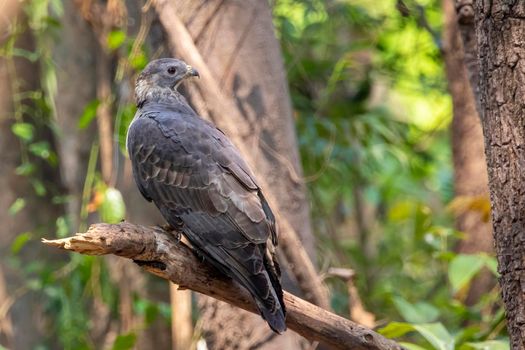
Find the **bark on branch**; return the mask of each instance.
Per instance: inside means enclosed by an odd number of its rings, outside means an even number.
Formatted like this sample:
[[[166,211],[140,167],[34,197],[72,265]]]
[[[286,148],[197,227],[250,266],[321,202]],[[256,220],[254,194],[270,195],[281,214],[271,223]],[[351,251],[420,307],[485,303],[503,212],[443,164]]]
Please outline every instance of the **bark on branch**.
[[[127,223],[118,224],[96,224],[91,226],[87,232],[63,239],[51,240],[43,239],[43,244],[88,255],[101,255],[112,254],[131,259],[147,271],[177,284],[182,288],[190,289],[226,302],[251,312],[258,313],[249,293],[196,256],[191,248],[176,238],[177,233],[167,232],[159,228],[146,227]],[[287,321],[288,327],[308,339],[325,343],[338,349],[403,349],[400,345],[366,328],[316,306],[285,291],[284,299],[288,310]]]

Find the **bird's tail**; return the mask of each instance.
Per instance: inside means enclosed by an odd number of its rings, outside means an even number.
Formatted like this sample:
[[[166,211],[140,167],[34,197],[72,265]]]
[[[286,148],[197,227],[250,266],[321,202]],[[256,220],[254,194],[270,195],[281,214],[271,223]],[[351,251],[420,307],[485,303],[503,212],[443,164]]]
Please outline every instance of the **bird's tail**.
[[[274,256],[269,257],[267,253],[264,260],[265,269],[266,271],[262,274],[253,276],[253,278],[262,279],[264,277],[269,285],[269,294],[266,296],[254,295],[256,303],[260,312],[262,317],[265,319],[272,330],[280,334],[287,330],[285,321],[286,315],[286,309],[283,298],[283,291],[279,280],[280,272],[278,263]]]
[[[203,240],[200,235],[196,235],[193,231],[186,229],[185,234],[195,248],[205,257],[209,258],[209,262],[221,271],[235,280],[247,289],[254,299],[262,317],[266,320],[272,330],[280,334],[286,330],[286,325],[285,321],[286,311],[283,299],[283,292],[279,281],[280,273],[280,269],[274,253],[272,252],[264,245],[249,244],[230,248],[223,246],[209,244]]]

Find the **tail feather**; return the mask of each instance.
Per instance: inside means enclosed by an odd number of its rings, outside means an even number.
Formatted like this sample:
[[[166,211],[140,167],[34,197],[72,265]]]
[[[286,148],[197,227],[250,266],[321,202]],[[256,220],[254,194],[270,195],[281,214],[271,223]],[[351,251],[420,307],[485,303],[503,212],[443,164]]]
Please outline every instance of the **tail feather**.
[[[284,308],[284,304],[281,304],[278,298],[276,298],[277,302],[281,305],[275,307],[273,312],[260,299],[256,297],[255,300],[262,317],[264,318],[272,330],[277,333],[281,334],[286,331],[287,327],[285,321],[286,315],[285,317],[286,312]],[[274,294],[274,298],[278,296]]]
[[[209,262],[221,271],[229,276],[248,290],[254,299],[262,317],[266,320],[272,330],[280,334],[286,330],[286,322],[285,324],[286,311],[283,299],[283,292],[279,281],[280,273],[277,262],[273,254],[266,250],[266,245],[257,245],[251,244],[237,248],[229,249],[223,246],[216,246],[208,244],[202,238],[202,236],[194,234],[191,230],[185,230],[185,234],[194,247],[198,249],[205,257],[209,258]],[[247,260],[243,260],[247,257],[251,257]]]
[[[280,334],[287,330],[285,322],[286,314],[286,309],[283,298],[283,291],[279,280],[280,274],[280,268],[277,260],[273,253],[267,253],[264,257],[264,263],[267,273],[268,280],[272,288],[272,298],[279,304],[274,306],[275,313],[273,313],[266,308],[261,308],[258,302],[259,309],[263,317],[274,331]]]

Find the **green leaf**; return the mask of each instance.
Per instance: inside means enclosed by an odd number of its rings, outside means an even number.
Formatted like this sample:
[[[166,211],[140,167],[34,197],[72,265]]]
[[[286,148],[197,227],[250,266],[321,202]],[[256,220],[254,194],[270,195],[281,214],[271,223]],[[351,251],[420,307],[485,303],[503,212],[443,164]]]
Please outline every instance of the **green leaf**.
[[[481,269],[485,264],[484,259],[478,255],[472,255],[458,254],[451,262],[449,266],[448,272],[448,276],[454,292],[456,292],[468,284],[471,280]]]
[[[16,168],[15,173],[18,175],[23,176],[27,176],[32,174],[36,169],[35,165],[31,163],[27,162],[24,163]]]
[[[402,342],[398,342],[401,346],[409,350],[426,350],[426,349],[418,345],[410,343]]]
[[[66,218],[63,216],[59,216],[56,221],[56,235],[57,237],[62,238],[66,237],[70,232]]]
[[[11,215],[15,215],[26,206],[26,202],[24,198],[17,198],[11,205],[9,209],[8,208],[8,213]]]
[[[47,159],[51,156],[51,151],[48,143],[44,141],[43,142],[39,142],[31,144],[29,147],[29,151],[40,158]]]
[[[379,333],[389,338],[395,338],[400,337],[412,331],[416,331],[438,350],[454,350],[454,339],[441,323],[414,324],[397,322],[392,322],[385,327],[379,330]],[[418,350],[418,347],[412,347],[413,350]]]
[[[378,330],[378,332],[388,338],[395,338],[400,337],[406,334],[407,333],[414,331],[414,326],[408,323],[398,322],[392,322],[387,325],[387,326],[382,328]]]
[[[125,204],[122,197],[121,193],[117,189],[109,187],[105,190],[104,194],[104,198],[103,202],[99,208],[99,212],[102,220],[108,223],[118,223],[122,221],[125,217]]]
[[[508,341],[496,340],[491,340],[489,341],[477,342],[473,342],[465,343],[461,348],[461,350],[509,350],[510,348],[509,343]]]
[[[423,302],[419,302],[413,305],[403,298],[398,296],[393,298],[394,305],[405,321],[412,323],[426,323],[435,321],[439,315],[439,310],[430,304]]]
[[[32,237],[32,236],[31,232],[25,232],[16,236],[16,237],[11,245],[11,250],[13,254],[18,254],[19,252]]]
[[[100,102],[99,100],[95,99],[87,104],[85,107],[83,112],[78,122],[78,128],[80,129],[84,129],[89,126],[89,125],[96,116],[96,112]]]
[[[117,336],[111,350],[128,350],[133,348],[135,344],[136,340],[136,334],[134,333],[129,333]]]
[[[441,323],[431,323],[425,324],[413,325],[414,329],[419,333],[430,343],[438,350],[453,350],[455,343],[454,339]]]
[[[12,51],[13,56],[17,56],[25,58],[31,62],[35,62],[39,59],[40,55],[37,51],[31,51],[20,48],[14,47]]]
[[[11,128],[13,133],[21,139],[26,142],[30,142],[33,138],[34,134],[34,126],[28,123],[14,123]]]
[[[110,32],[107,38],[107,43],[108,47],[112,50],[114,50],[118,48],[124,43],[126,39],[126,35],[123,31],[119,30],[114,31]]]
[[[145,67],[148,62],[148,60],[146,54],[142,51],[135,56],[134,57],[130,57],[130,63],[133,68],[137,70],[141,70]]]
[[[496,276],[499,276],[499,274],[497,270],[497,261],[495,257],[489,256],[488,255],[484,257],[485,262],[485,266]]]
[[[36,179],[31,179],[31,183],[34,189],[36,194],[41,197],[45,195],[47,192],[47,191],[44,185],[41,180],[34,178]]]

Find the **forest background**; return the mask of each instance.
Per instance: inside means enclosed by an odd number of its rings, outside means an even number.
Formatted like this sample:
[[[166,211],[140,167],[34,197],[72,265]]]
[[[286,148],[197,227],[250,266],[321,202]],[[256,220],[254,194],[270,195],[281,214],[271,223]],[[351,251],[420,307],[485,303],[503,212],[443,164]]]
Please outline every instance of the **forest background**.
[[[64,237],[85,230],[90,223],[128,221],[139,224],[163,224],[155,209],[141,198],[132,181],[124,143],[127,126],[134,115],[133,80],[151,58],[178,56],[193,64],[186,43],[197,50],[222,94],[234,101],[225,105],[213,100],[209,77],[188,83],[183,90],[200,114],[233,133],[244,153],[252,153],[252,165],[272,190],[276,208],[299,236],[322,281],[330,288],[326,307],[343,316],[370,327],[412,349],[509,349],[505,318],[497,280],[497,264],[493,251],[487,178],[481,126],[464,59],[455,6],[453,0],[323,1],[310,0],[242,1],[121,1],[4,0],[0,5],[0,155],[1,159],[0,234],[0,349],[46,349],[217,348],[309,348],[304,339],[293,335],[275,337],[268,333],[260,319],[172,286],[143,272],[131,262],[109,257],[104,259],[57,252],[40,244],[40,238]],[[285,288],[308,298],[308,291],[290,268],[285,276]],[[233,107],[242,120],[220,113]]]

